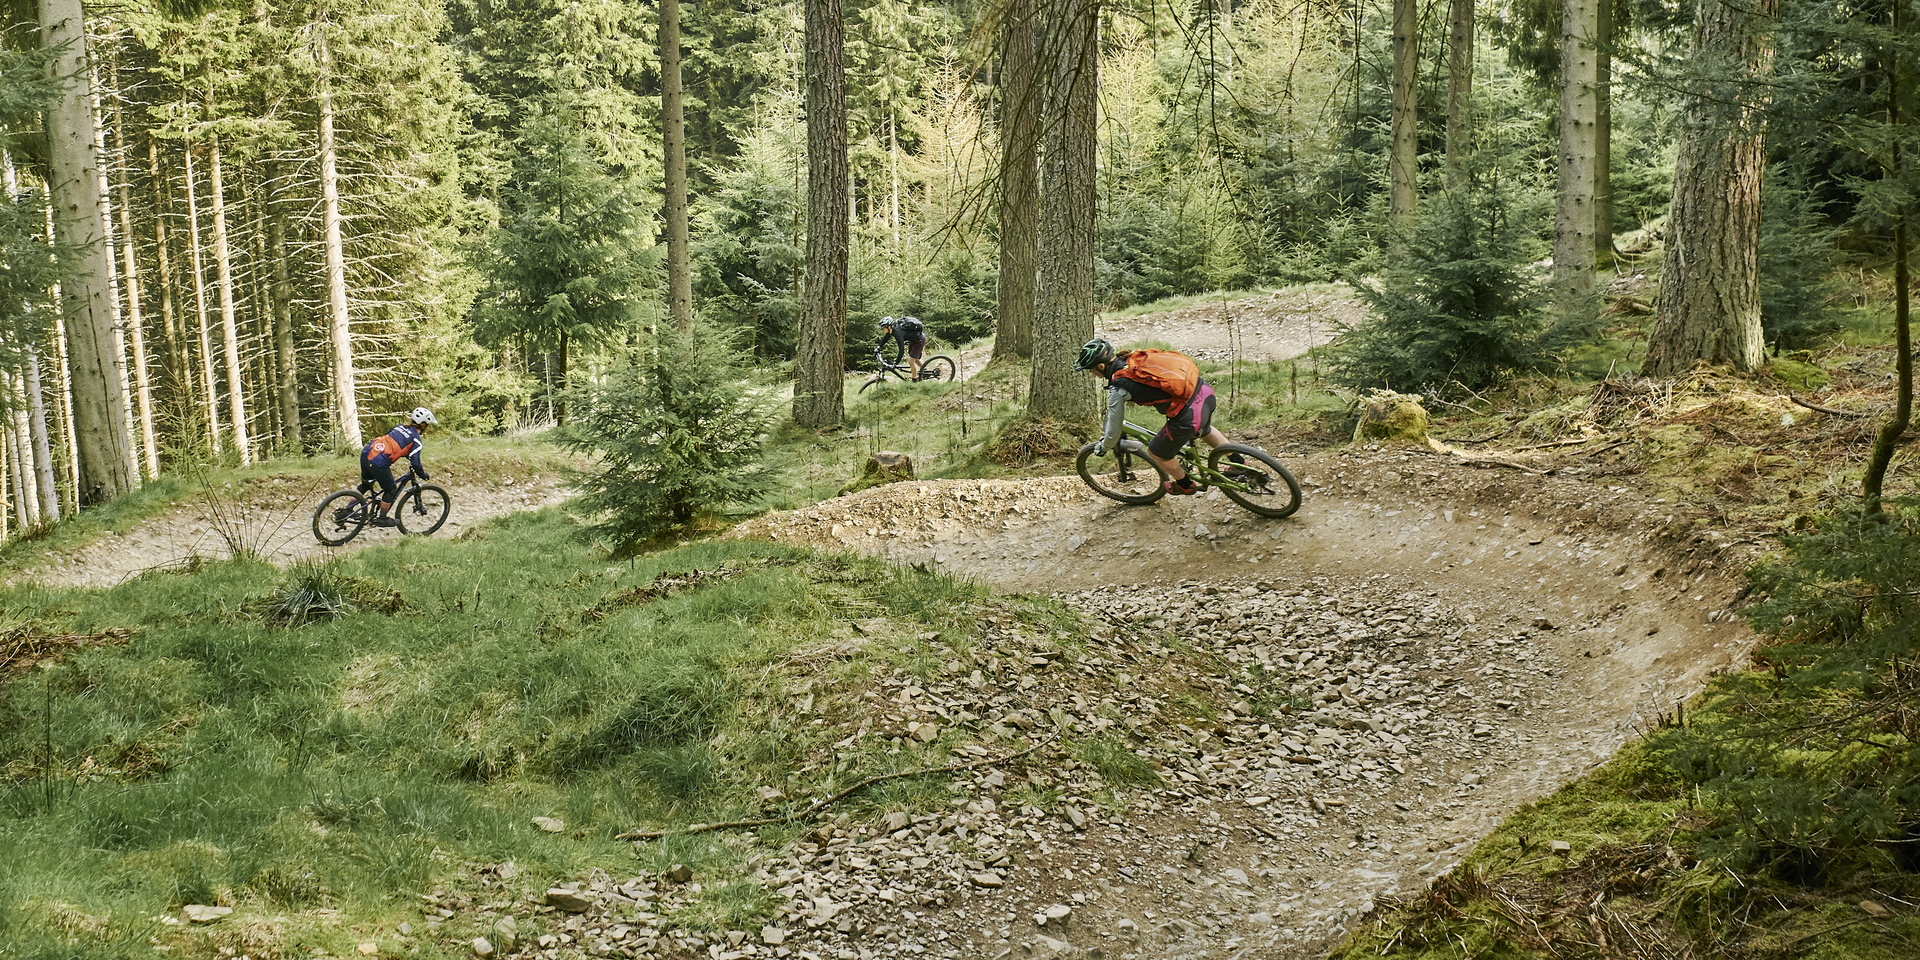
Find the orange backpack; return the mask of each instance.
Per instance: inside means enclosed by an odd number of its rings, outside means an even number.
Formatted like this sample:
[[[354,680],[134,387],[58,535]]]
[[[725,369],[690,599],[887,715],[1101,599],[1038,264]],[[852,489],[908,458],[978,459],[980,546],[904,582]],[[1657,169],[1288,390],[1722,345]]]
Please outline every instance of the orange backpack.
[[[1197,389],[1200,381],[1200,374],[1196,364],[1189,357],[1174,351],[1145,349],[1134,351],[1127,356],[1125,366],[1121,372],[1134,381],[1155,387],[1169,394],[1174,399],[1167,404],[1166,416],[1171,417],[1182,411]]]

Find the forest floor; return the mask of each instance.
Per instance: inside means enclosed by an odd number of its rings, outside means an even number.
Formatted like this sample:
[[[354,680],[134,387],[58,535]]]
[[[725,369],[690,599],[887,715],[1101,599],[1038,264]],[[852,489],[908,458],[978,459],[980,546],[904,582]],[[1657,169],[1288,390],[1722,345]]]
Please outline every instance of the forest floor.
[[[1860,452],[1860,426],[1800,409],[1779,393],[1712,391],[1707,406],[1636,400],[1604,387],[1555,423],[1566,437],[1575,419],[1606,444],[1516,443],[1500,454],[1443,452],[1423,447],[1323,446],[1221,426],[1236,440],[1262,444],[1285,460],[1306,489],[1303,508],[1288,520],[1260,520],[1214,494],[1130,509],[1095,496],[1074,477],[902,482],[752,519],[725,534],[883,556],[985,581],[1003,591],[1051,594],[1113,624],[1112,642],[1151,674],[1155,633],[1185,636],[1223,663],[1279,665],[1305,681],[1312,704],[1291,728],[1234,715],[1140,730],[1166,784],[1124,810],[1083,806],[1042,814],[983,779],[965,822],[1007,846],[1009,868],[952,896],[865,899],[834,921],[833,892],[913,885],[914,877],[860,877],[865,858],[828,832],[779,874],[792,903],[773,926],[716,942],[647,942],[665,956],[810,957],[1049,955],[1286,958],[1320,957],[1378,897],[1413,893],[1458,862],[1502,817],[1578,777],[1671,711],[1715,672],[1740,665],[1755,639],[1733,612],[1744,596],[1743,572],[1792,518],[1753,470],[1653,483],[1651,457],[1690,457],[1671,429],[1706,419],[1781,456],[1800,442]],[[324,490],[265,482],[245,495],[214,496],[16,575],[49,583],[105,587],[143,570],[227,555],[236,542],[280,563],[321,555],[306,524]],[[1206,358],[1288,359],[1325,340],[1360,308],[1333,288],[1142,315],[1101,332],[1117,341],[1151,338]],[[449,534],[487,517],[561,502],[567,492],[557,476],[441,476],[456,498]],[[1047,683],[1052,658],[1032,656],[1028,675],[997,677],[1005,690]],[[528,955],[561,956],[577,940],[522,944]],[[393,531],[369,531],[351,549],[393,540]],[[979,707],[987,694],[955,690],[953,702]],[[1078,796],[1070,763],[1053,787]]]

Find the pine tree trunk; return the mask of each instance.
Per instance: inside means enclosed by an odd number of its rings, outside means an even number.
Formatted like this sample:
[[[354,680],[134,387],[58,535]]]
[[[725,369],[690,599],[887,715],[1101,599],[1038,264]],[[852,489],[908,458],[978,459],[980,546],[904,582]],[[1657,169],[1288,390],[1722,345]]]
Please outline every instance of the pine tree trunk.
[[[794,420],[800,426],[815,430],[838,426],[844,415],[846,297],[849,248],[847,132],[843,66],[844,40],[841,0],[805,0],[805,102],[808,137],[807,220],[804,281],[795,371]]]
[[[1390,215],[1394,223],[1403,229],[1409,226],[1415,207],[1418,180],[1417,153],[1417,106],[1415,88],[1418,72],[1418,9],[1416,0],[1392,0],[1392,50],[1391,137],[1389,164],[1389,193]]]
[[[1037,289],[1037,247],[1039,196],[1038,169],[1038,116],[1040,89],[1036,79],[1034,0],[1012,0],[1002,14],[1001,147],[997,321],[992,363],[1013,362],[1031,356],[1033,319]]]
[[[76,511],[81,506],[78,488],[80,481],[80,455],[74,428],[73,382],[65,321],[56,313],[54,320],[55,374],[58,386],[57,429],[64,448],[65,495],[57,502]]]
[[[691,281],[684,112],[683,108],[679,0],[660,0],[659,40],[662,75],[662,112],[669,310],[675,327],[685,334],[692,330]]]
[[[120,275],[115,232],[117,223],[106,161],[110,155],[106,147],[106,125],[97,121],[104,112],[96,92],[100,87],[97,76],[92,76],[89,83],[91,112],[96,119],[94,126],[95,156],[101,160],[97,170],[103,232],[104,258],[109,267],[108,282],[112,294],[109,299],[112,316],[112,337],[114,384],[118,397],[115,405],[121,414],[127,477],[135,486],[142,472],[140,452],[135,439],[138,435],[128,361],[127,340],[121,296],[123,289]]]
[[[26,351],[26,365],[25,374],[27,426],[31,452],[31,468],[34,481],[30,488],[36,491],[39,499],[38,513],[52,521],[60,518],[60,504],[49,435],[41,367],[38,349],[29,345]]]
[[[334,112],[329,61],[324,19],[318,26],[315,54],[318,68],[319,153],[323,208],[324,240],[333,364],[334,396],[342,442],[349,450],[363,446],[357,402],[355,362],[346,288],[344,247],[338,186],[337,161],[334,138]]]
[[[1038,296],[1036,302],[1028,412],[1030,418],[1058,421],[1072,429],[1090,428],[1096,417],[1096,394],[1087,375],[1073,368],[1080,346],[1093,335],[1095,310],[1093,280],[1096,203],[1097,99],[1100,7],[1097,0],[1039,0],[1043,37],[1039,59],[1048,76],[1042,129],[1043,155]]]
[[[1597,8],[1596,95],[1595,147],[1593,157],[1594,199],[1593,203],[1596,268],[1603,270],[1611,269],[1615,263],[1614,235],[1614,202],[1611,181],[1611,54],[1614,40],[1612,0],[1597,0]]]
[[[1896,402],[1894,416],[1877,434],[1863,479],[1863,501],[1867,516],[1882,514],[1885,477],[1899,444],[1911,422],[1913,395],[1913,366],[1910,303],[1909,200],[1909,210],[1903,210],[1894,218],[1895,368]],[[1887,126],[1897,134],[1904,134],[1904,113],[1901,106],[1911,87],[1909,61],[1892,57],[1887,64]],[[1901,182],[1904,162],[1899,135],[1889,138],[1892,145],[1887,172],[1888,182]],[[1895,4],[1891,13],[1891,33],[1897,37],[1907,36],[1908,12],[1903,4]]]
[[[184,151],[188,221],[189,260],[191,264],[200,373],[204,388],[201,399],[212,451],[217,455],[224,451],[221,420],[217,400],[217,385],[204,278],[204,271],[193,148],[190,142]]]
[[[269,202],[272,208],[269,214],[269,243],[273,267],[271,295],[274,339],[277,364],[276,384],[287,450],[296,454],[304,449],[299,403],[296,348],[292,319],[292,289],[286,231],[286,214],[280,203]]]
[[[149,174],[155,195],[154,237],[156,256],[156,270],[159,289],[163,331],[166,342],[166,358],[165,371],[176,395],[183,396],[190,395],[192,391],[179,324],[176,293],[177,281],[171,266],[170,239],[166,224],[167,216],[172,209],[169,183],[164,177],[159,163],[157,138],[148,137]]]
[[[158,441],[153,408],[150,362],[145,339],[143,297],[131,211],[132,199],[122,110],[116,105],[113,114],[116,154],[121,173],[119,192],[120,239],[128,309],[126,315],[131,349],[130,364],[134,388],[135,408],[144,477],[150,479],[159,477]]]
[[[1447,115],[1445,132],[1448,185],[1457,188],[1464,186],[1467,160],[1472,150],[1471,100],[1475,41],[1474,0],[1451,0],[1450,15]]]
[[[97,138],[98,125],[91,96],[81,0],[38,0],[43,46],[62,51],[50,69],[65,85],[59,101],[44,112],[56,237],[79,252],[78,270],[61,286],[74,401],[74,438],[78,453],[76,494],[83,505],[102,504],[133,489],[122,364],[116,350],[112,255],[107,245],[106,206],[101,190]]]
[[[11,513],[23,529],[37,523],[38,500],[30,485],[33,476],[26,470],[25,443],[26,416],[23,407],[17,405],[5,418],[5,475],[13,494],[8,500],[8,508],[0,514]],[[7,375],[4,382],[9,399],[18,403],[22,394],[14,377]]]
[[[1702,0],[1698,9],[1693,62],[1735,64],[1736,74],[1693,79],[1682,97],[1673,194],[1653,331],[1642,370],[1650,376],[1676,376],[1699,362],[1730,365],[1745,373],[1763,362],[1764,340],[1760,317],[1757,258],[1765,143],[1758,116],[1766,97],[1757,81],[1772,71],[1773,47],[1767,29],[1779,0],[1761,0],[1755,5],[1731,5]]]
[[[235,305],[233,274],[224,196],[220,143],[217,137],[208,137],[209,162],[208,167],[215,262],[224,342],[223,346],[233,444],[243,466],[253,463],[248,434],[243,372],[240,361],[240,334]]]
[[[1592,309],[1591,296],[1595,281],[1594,213],[1593,209],[1597,111],[1597,6],[1610,0],[1563,0],[1561,28],[1561,81],[1557,193],[1553,258],[1556,307],[1564,317],[1577,317]]]

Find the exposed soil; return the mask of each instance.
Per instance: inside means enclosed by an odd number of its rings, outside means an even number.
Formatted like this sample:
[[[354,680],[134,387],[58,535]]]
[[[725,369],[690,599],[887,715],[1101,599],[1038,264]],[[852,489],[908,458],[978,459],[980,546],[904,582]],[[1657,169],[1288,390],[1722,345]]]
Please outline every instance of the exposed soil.
[[[1741,588],[1738,576],[1756,545],[1693,529],[1687,517],[1620,487],[1464,464],[1423,449],[1351,451],[1290,458],[1308,493],[1301,511],[1285,521],[1259,520],[1217,495],[1133,508],[1102,500],[1075,479],[903,482],[753,521],[730,533],[881,555],[987,581],[1010,591],[1050,592],[1095,614],[1122,598],[1147,608],[1223,604],[1249,590],[1362,610],[1415,593],[1444,608],[1459,646],[1436,653],[1437,632],[1367,657],[1416,674],[1436,655],[1460,678],[1497,681],[1469,697],[1433,698],[1418,708],[1457,720],[1459,725],[1415,744],[1420,762],[1376,783],[1354,778],[1273,784],[1254,775],[1079,830],[1060,822],[1034,831],[1024,862],[1037,863],[1036,884],[1014,893],[975,895],[965,910],[945,919],[982,949],[1065,941],[1126,956],[1318,957],[1378,895],[1410,893],[1451,866],[1509,812],[1581,775],[1696,689],[1711,672],[1740,663],[1752,639],[1731,611]],[[1079,905],[1072,935],[1013,920],[1050,901]],[[1223,757],[1266,736],[1249,729],[1221,735]],[[1300,723],[1297,737],[1350,724],[1344,719]],[[1203,634],[1199,613],[1171,624],[1183,636]],[[1321,640],[1277,637],[1273,646],[1320,648]],[[1144,883],[1101,874],[1118,860]],[[1526,645],[1518,662],[1507,644]]]
[[[1089,641],[1132,663],[1157,649],[1140,637],[1168,630],[1225,661],[1279,657],[1310,680],[1317,709],[1292,727],[1241,716],[1191,733],[1190,757],[1167,757],[1170,784],[1130,810],[1063,814],[1014,809],[987,779],[965,814],[1022,868],[997,884],[899,907],[885,938],[833,940],[833,926],[807,922],[822,884],[843,883],[851,835],[826,832],[771,877],[795,898],[778,945],[752,935],[711,945],[660,942],[664,955],[803,957],[1088,955],[1298,958],[1318,956],[1380,895],[1411,892],[1452,865],[1509,812],[1583,774],[1719,670],[1739,663],[1753,639],[1730,613],[1740,597],[1740,572],[1759,545],[1710,531],[1683,510],[1567,465],[1551,476],[1475,463],[1416,447],[1305,453],[1222,426],[1234,439],[1264,444],[1290,466],[1307,491],[1303,508],[1289,520],[1260,520],[1214,494],[1131,508],[1099,498],[1074,477],[896,483],[748,522],[727,534],[856,551],[984,580],[1005,591],[1051,593],[1115,625]],[[24,575],[57,584],[109,586],[143,570],[230,555],[236,544],[281,563],[324,554],[307,525],[324,488],[267,481],[226,503],[219,496],[58,558]],[[1118,342],[1152,338],[1205,358],[1285,359],[1323,341],[1358,308],[1332,291],[1209,305],[1132,320],[1101,332]],[[435,475],[455,497],[447,537],[481,518],[558,502],[558,480]],[[1426,691],[1418,699],[1377,697],[1356,687],[1366,614],[1389,609],[1425,625],[1364,655]],[[1324,752],[1346,744],[1378,751],[1379,763],[1264,761],[1309,742]],[[1205,616],[1245,598],[1237,623],[1260,635],[1256,645]],[[346,550],[395,540],[394,531],[370,531]],[[1042,926],[1047,906],[1069,904],[1073,918]],[[963,376],[986,362],[962,356]],[[1171,624],[1152,614],[1183,609]]]
[[[322,499],[338,487],[338,480],[320,483],[283,474],[257,478],[244,486],[208,490],[196,498],[140,523],[125,534],[109,534],[74,550],[53,554],[13,575],[13,581],[33,580],[53,586],[111,587],[145,571],[187,567],[205,561],[252,554],[279,566],[398,541],[398,529],[369,527],[347,544],[333,548],[318,543],[311,529],[312,513]],[[524,471],[492,471],[443,467],[433,472],[433,482],[448,489],[452,507],[447,521],[434,537],[454,537],[487,518],[559,503],[568,493],[557,475],[527,476]]]

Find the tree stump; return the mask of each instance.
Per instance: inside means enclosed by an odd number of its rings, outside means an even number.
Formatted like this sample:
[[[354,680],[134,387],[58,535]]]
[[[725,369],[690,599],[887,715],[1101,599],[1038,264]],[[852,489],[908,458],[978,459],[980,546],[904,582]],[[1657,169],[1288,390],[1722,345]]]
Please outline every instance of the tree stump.
[[[1360,420],[1355,429],[1353,442],[1376,441],[1417,444],[1425,444],[1427,440],[1428,414],[1421,405],[1418,396],[1379,391],[1363,399]]]
[[[915,479],[913,464],[910,456],[904,453],[891,451],[880,451],[871,455],[864,467],[860,482],[862,487],[905,480]]]

